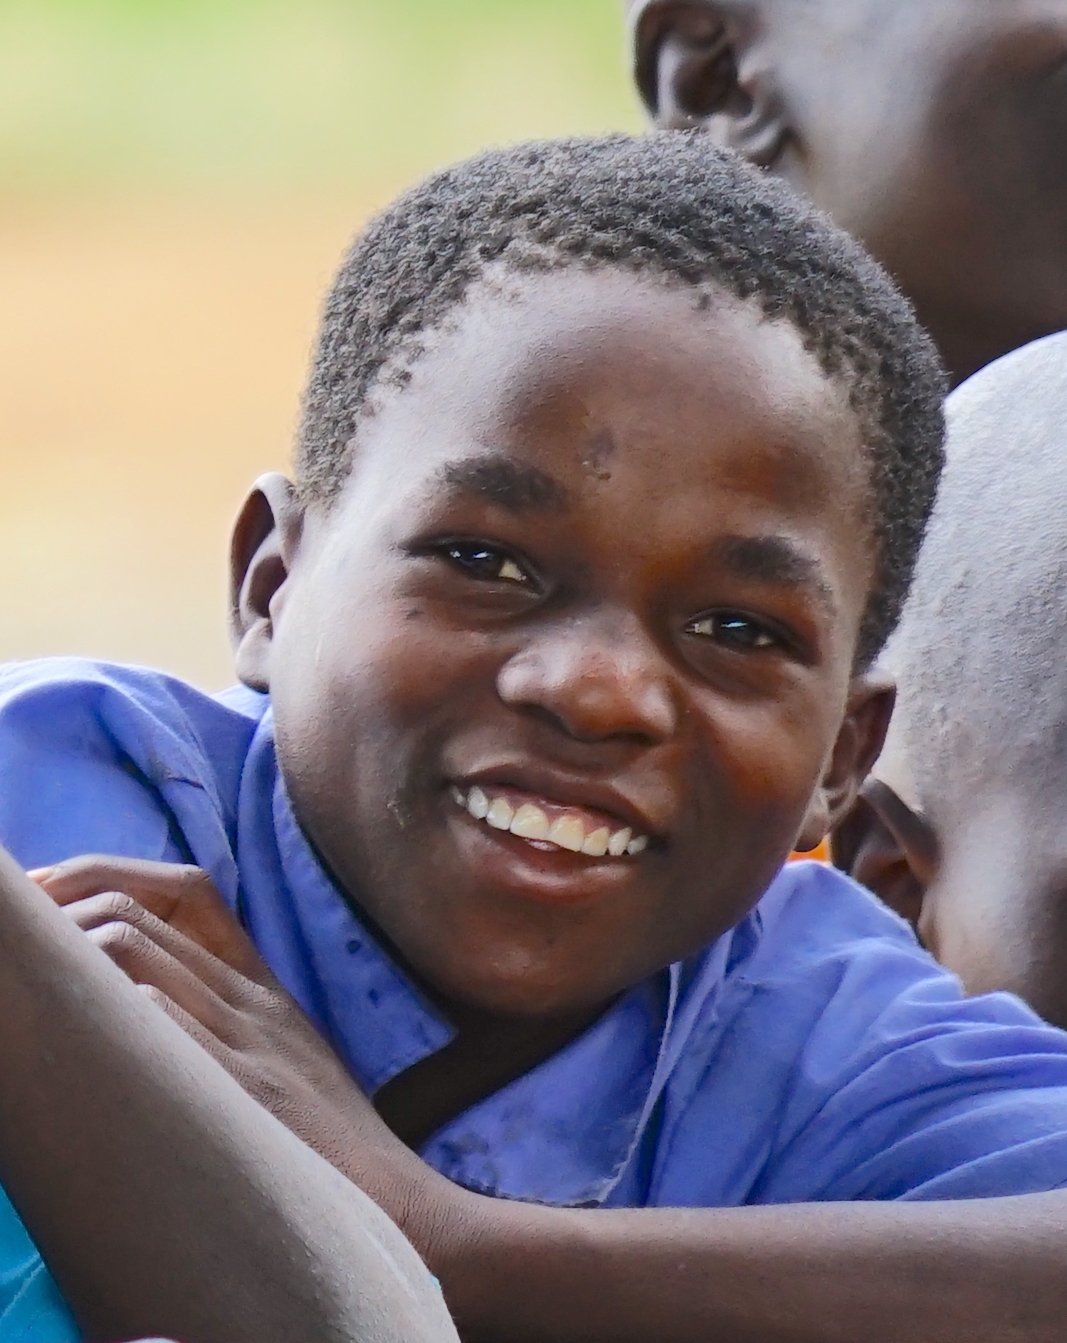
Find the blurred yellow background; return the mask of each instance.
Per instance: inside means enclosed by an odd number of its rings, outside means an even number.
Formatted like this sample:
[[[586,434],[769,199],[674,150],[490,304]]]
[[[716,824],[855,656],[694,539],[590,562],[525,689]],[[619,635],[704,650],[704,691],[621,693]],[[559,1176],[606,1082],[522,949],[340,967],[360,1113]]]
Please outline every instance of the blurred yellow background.
[[[264,468],[285,466],[318,305],[342,248],[367,214],[425,171],[491,143],[562,133],[637,128],[641,121],[627,81],[619,0],[348,0],[0,0],[0,429],[4,474],[0,526],[4,575],[0,659],[68,651],[159,666],[214,689],[228,682],[224,570],[228,527],[248,483]]]

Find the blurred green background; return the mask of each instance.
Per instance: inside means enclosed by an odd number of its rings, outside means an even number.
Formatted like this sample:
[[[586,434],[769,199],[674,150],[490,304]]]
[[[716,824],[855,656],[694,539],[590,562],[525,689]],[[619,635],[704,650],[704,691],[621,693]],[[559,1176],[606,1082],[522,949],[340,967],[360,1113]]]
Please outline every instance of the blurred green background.
[[[73,651],[160,665],[213,687],[227,681],[223,574],[227,528],[244,489],[258,470],[284,465],[318,303],[340,250],[367,213],[427,170],[493,142],[564,133],[640,127],[627,76],[621,0],[300,0],[0,0],[0,283],[6,319],[0,328],[0,430],[6,485],[0,500],[0,544],[7,573],[0,658]]]
[[[133,182],[164,188],[289,189],[337,185],[338,178],[390,187],[488,141],[634,125],[635,109],[624,78],[621,7],[612,0],[323,0],[6,0],[0,10],[0,169],[7,189],[126,188]]]

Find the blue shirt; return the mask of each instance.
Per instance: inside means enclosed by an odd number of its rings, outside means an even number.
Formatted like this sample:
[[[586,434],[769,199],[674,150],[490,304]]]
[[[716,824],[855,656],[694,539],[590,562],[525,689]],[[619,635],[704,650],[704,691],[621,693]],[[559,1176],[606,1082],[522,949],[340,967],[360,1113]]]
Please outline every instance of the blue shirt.
[[[4,1343],[77,1343],[81,1336],[37,1250],[8,1200],[0,1194],[0,1340]]]
[[[1067,1183],[1067,1039],[1007,994],[965,999],[957,983],[917,946],[908,928],[863,890],[830,868],[804,862],[784,869],[751,916],[706,950],[635,987],[567,1048],[445,1125],[422,1148],[423,1157],[452,1180],[486,1193],[568,1206],[721,1206],[819,1200],[964,1198],[1047,1190]],[[239,913],[267,961],[370,1092],[450,1041],[451,1029],[379,944],[322,869],[298,826],[276,764],[269,699],[240,689],[214,699],[154,672],[63,659],[0,669],[0,777],[18,784],[0,789],[0,840],[27,869],[90,852],[198,864]]]

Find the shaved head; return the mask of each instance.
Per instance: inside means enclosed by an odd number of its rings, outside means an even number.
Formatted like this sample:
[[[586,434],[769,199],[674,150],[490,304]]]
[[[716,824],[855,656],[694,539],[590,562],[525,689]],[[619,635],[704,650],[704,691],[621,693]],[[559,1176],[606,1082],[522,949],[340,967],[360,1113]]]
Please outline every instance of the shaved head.
[[[1032,343],[984,369],[949,398],[947,466],[902,619],[881,660],[900,685],[888,741],[862,799],[834,836],[835,859],[915,925],[924,944],[974,992],[1005,988],[1016,993],[1049,1020],[1067,1028],[1067,621],[1067,336],[1067,332]]]
[[[947,465],[905,613],[884,659],[901,686],[892,734],[880,772],[945,830],[963,814],[973,814],[983,798],[1008,791],[1049,805],[1051,789],[1061,810],[1067,807],[1067,332],[1034,343],[996,362],[961,387],[950,399]]]

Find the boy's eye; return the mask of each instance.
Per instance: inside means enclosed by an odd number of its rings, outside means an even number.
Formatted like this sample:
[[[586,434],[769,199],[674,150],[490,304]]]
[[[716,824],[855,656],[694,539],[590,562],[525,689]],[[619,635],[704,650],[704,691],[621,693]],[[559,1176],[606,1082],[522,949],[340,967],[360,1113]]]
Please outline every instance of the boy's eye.
[[[530,577],[516,561],[505,552],[479,542],[450,542],[441,550],[451,563],[477,578],[492,581],[525,584],[530,583]]]
[[[712,639],[735,650],[744,652],[769,650],[784,647],[785,639],[769,626],[753,618],[738,612],[713,612],[697,619],[687,626],[687,633]]]

